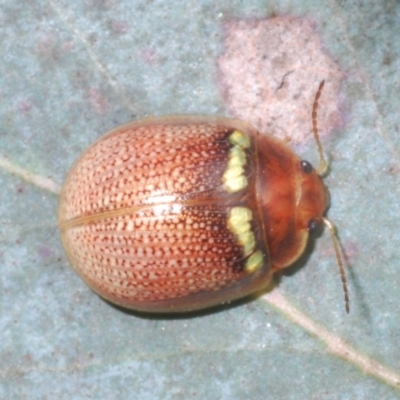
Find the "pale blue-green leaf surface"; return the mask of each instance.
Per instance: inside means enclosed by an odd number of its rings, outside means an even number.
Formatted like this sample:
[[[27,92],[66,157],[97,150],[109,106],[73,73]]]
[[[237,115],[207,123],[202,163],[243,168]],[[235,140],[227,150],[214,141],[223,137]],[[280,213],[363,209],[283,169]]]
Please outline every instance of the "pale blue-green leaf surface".
[[[2,49],[0,64],[0,222],[0,399],[290,399],[400,399],[400,320],[399,147],[400,4],[397,0],[353,2],[329,1],[208,1],[48,0],[0,1],[0,33]],[[326,151],[331,157],[331,171],[326,180],[333,200],[328,214],[335,222],[350,265],[348,279],[351,298],[351,314],[345,314],[341,284],[329,235],[325,231],[299,267],[282,277],[277,287],[265,297],[214,312],[179,318],[148,317],[124,312],[107,304],[90,291],[68,265],[59,238],[56,218],[59,189],[73,161],[98,136],[114,126],[149,115],[178,114],[228,115],[218,82],[218,58],[223,50],[223,23],[227,20],[263,19],[275,14],[312,18],[325,47],[345,73],[341,91],[343,124],[324,141]],[[300,149],[307,158],[315,159],[315,145],[312,141]]]

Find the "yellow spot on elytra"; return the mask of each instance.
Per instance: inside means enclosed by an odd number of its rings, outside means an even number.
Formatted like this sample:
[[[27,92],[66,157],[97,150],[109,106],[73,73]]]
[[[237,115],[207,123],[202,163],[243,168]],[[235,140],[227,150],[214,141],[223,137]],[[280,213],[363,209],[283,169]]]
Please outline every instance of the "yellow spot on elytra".
[[[249,148],[250,146],[250,141],[249,136],[238,130],[236,130],[230,135],[229,139],[232,144],[237,145],[238,145],[243,148]]]
[[[229,157],[228,165],[229,167],[242,166],[246,164],[246,155],[242,148],[238,147],[234,146],[236,147],[231,148],[229,154],[230,159]]]
[[[224,173],[224,177],[222,178],[228,182],[233,179],[235,179],[241,176],[243,173],[244,172],[243,167],[239,166],[235,166],[228,168],[228,170]]]
[[[257,251],[251,255],[246,262],[246,264],[245,268],[247,272],[253,272],[262,266],[264,257],[261,251]]]
[[[230,210],[229,222],[234,226],[236,226],[252,220],[252,213],[250,209],[246,207],[235,207]]]
[[[245,207],[235,207],[231,209],[228,220],[228,227],[232,233],[236,236],[238,242],[241,246],[243,250],[244,255],[249,255],[254,250],[255,244],[255,238],[254,234],[251,230],[251,226],[250,222],[252,219],[252,214],[251,210]]]
[[[242,132],[236,130],[229,136],[229,140],[233,147],[229,150],[227,167],[223,175],[222,179],[225,190],[230,193],[234,193],[241,190],[247,186],[248,181],[244,173],[245,173],[244,167],[247,161],[245,150],[250,147],[250,138]]]
[[[237,192],[243,189],[247,186],[248,182],[246,177],[242,176],[239,177],[231,179],[223,185],[228,192],[233,193]]]
[[[252,232],[248,232],[245,234],[238,235],[238,239],[241,244],[242,245],[244,250],[244,254],[246,255],[250,254],[253,250],[255,246],[255,238],[253,233]]]

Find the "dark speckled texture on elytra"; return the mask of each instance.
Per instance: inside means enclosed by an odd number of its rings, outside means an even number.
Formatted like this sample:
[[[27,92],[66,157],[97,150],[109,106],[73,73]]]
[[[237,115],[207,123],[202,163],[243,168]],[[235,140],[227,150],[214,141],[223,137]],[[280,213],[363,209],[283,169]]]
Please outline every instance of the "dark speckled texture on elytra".
[[[228,301],[266,286],[270,278],[270,263],[256,201],[256,181],[258,173],[254,144],[243,150],[246,155],[243,172],[247,181],[246,187],[233,193],[227,192],[223,184],[223,177],[229,166],[230,151],[234,146],[229,138],[236,128],[233,120],[230,125],[224,125],[224,119],[188,118],[158,119],[134,123],[116,129],[99,140],[84,153],[74,166],[67,179],[61,195],[59,218],[64,246],[74,268],[90,287],[109,300],[129,308],[150,311],[179,311],[196,309]],[[256,242],[247,254],[229,224],[230,213],[236,206],[251,209],[250,232]],[[264,254],[264,261],[256,271],[249,273],[245,268],[248,259],[256,250]]]
[[[300,160],[286,144],[269,136],[260,136],[254,129],[239,121],[210,117],[168,117],[134,122],[115,129],[86,150],[73,167],[62,190],[59,209],[59,221],[63,243],[68,257],[74,269],[92,289],[111,302],[136,310],[159,312],[189,311],[225,303],[267,287],[273,270],[288,267],[303,253],[308,237],[308,223],[310,219],[320,220],[327,207],[324,185],[315,172],[305,174],[300,165]],[[239,177],[243,183],[236,189],[230,183]]]

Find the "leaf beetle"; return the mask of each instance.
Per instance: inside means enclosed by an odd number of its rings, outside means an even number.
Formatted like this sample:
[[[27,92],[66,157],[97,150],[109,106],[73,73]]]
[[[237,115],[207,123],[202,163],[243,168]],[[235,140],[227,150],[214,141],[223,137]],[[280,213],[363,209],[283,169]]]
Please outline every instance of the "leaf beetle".
[[[329,203],[329,195],[321,176],[327,168],[317,130],[317,108],[324,82],[322,81],[316,95],[312,112],[313,130],[321,158],[317,171],[306,161],[301,160],[285,143],[271,136],[262,135],[246,122],[228,118],[183,116],[146,119],[120,126],[101,137],[80,156],[69,173],[61,193],[58,217],[62,241],[68,258],[74,269],[89,287],[108,301],[127,308],[147,312],[183,312],[206,308],[241,298],[266,287],[275,272],[292,265],[304,251],[310,234],[322,221],[331,232],[343,283],[347,313],[349,309],[348,292],[340,252],[333,225],[324,215]]]

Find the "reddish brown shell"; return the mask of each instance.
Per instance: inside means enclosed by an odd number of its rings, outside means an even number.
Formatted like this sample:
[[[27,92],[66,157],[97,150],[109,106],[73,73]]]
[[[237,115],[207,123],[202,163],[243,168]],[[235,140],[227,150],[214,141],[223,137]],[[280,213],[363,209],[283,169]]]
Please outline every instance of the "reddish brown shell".
[[[70,171],[61,194],[59,210],[59,223],[64,248],[74,269],[93,290],[109,301],[131,309],[153,312],[186,311],[208,307],[245,296],[266,286],[274,270],[289,265],[302,253],[308,236],[309,218],[320,219],[327,205],[326,191],[317,174],[302,171],[300,161],[287,146],[269,137],[262,137],[248,124],[233,119],[202,117],[170,117],[135,122],[119,127],[100,138],[83,154]]]

